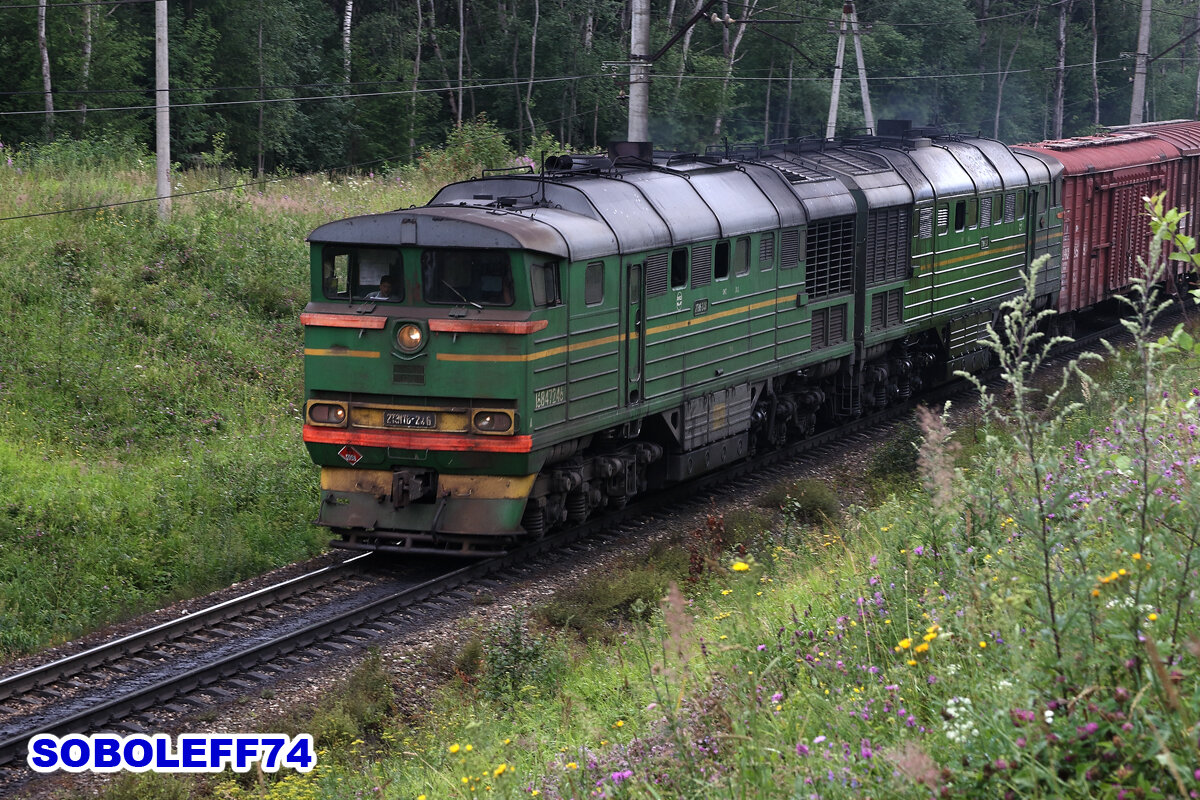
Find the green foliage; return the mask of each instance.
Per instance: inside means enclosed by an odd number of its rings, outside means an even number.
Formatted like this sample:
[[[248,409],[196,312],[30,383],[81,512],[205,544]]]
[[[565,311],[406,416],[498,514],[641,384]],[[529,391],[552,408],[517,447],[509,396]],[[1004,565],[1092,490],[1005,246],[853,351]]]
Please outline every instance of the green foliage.
[[[356,740],[380,734],[383,723],[394,709],[394,693],[391,676],[384,668],[379,650],[373,647],[366,657],[342,684],[326,694],[308,719],[293,720],[292,725],[299,732],[311,732],[318,747],[347,749]]]
[[[789,489],[788,498],[784,505],[785,512],[798,522],[817,525],[827,525],[834,524],[841,518],[841,506],[836,492],[824,481],[817,479],[802,479],[794,482]]]
[[[187,779],[177,775],[146,773],[136,774],[122,773],[111,783],[105,787],[101,794],[102,800],[188,800],[193,796]]]
[[[586,638],[605,638],[611,635],[615,625],[642,617],[660,601],[672,581],[681,581],[688,576],[689,562],[687,552],[677,546],[656,544],[648,555],[633,562],[619,564],[613,569],[590,575],[577,584],[558,591],[552,599],[534,611],[539,621],[552,627],[573,629]]]
[[[489,632],[483,648],[482,668],[479,678],[478,687],[482,697],[501,702],[527,701],[541,696],[551,696],[556,693],[556,683],[568,666],[561,651],[549,635],[530,633],[523,615],[515,614]]]

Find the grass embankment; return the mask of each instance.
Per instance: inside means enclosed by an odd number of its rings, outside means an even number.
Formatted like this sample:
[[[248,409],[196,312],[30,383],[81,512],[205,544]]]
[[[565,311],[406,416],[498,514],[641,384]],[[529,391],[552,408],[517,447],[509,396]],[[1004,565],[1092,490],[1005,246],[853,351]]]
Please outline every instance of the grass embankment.
[[[1200,793],[1197,570],[1200,523],[1200,389],[1194,389],[1195,359],[1169,370],[1164,351],[1144,347],[1094,368],[1091,381],[1075,378],[1064,393],[1034,388],[1022,361],[1039,347],[1014,327],[1005,339],[1010,396],[988,421],[953,435],[933,413],[921,418],[919,469],[912,471],[906,442],[881,450],[866,477],[883,501],[838,517],[824,493],[810,483],[770,493],[763,508],[716,520],[621,576],[600,575],[528,616],[483,631],[448,662],[456,674],[432,700],[430,713],[406,718],[391,712],[392,678],[375,658],[315,713],[279,722],[288,732],[311,731],[322,749],[318,769],[306,775],[224,777],[195,782],[171,778],[125,779],[109,800],[154,790],[166,797],[274,798],[787,797],[1191,798]],[[668,577],[679,582],[658,604]]]
[[[300,311],[308,299],[307,232],[330,219],[423,203],[448,175],[411,172],[337,179],[309,175],[176,199],[170,223],[157,223],[155,202],[0,222],[0,435],[0,658],[29,651],[176,598],[200,593],[321,550],[325,537],[308,523],[315,515],[316,475],[299,440],[303,399]],[[153,160],[133,148],[105,142],[67,142],[34,149],[0,149],[0,218],[111,204],[154,196]],[[195,192],[246,181],[246,175],[206,168],[174,176],[177,193]]]

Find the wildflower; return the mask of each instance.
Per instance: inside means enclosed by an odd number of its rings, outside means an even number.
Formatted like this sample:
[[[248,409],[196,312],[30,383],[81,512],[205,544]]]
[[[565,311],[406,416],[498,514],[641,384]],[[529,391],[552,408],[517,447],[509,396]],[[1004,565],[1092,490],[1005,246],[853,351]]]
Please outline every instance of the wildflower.
[[[624,726],[624,721],[620,719],[619,719],[614,723],[614,727],[619,728]]]
[[[987,647],[987,645],[986,641],[980,640],[978,643],[979,647],[982,649]]]
[[[495,778],[500,776],[506,772],[508,768],[506,763],[500,763],[493,771],[493,777]]]
[[[910,666],[914,666],[918,663],[917,661],[913,659],[909,659],[906,663]]]
[[[465,745],[464,750],[466,752],[470,752],[473,750],[473,746],[469,744]]]
[[[731,569],[736,572],[742,572],[750,570],[750,565],[743,561],[736,561],[731,565]]]
[[[1158,616],[1156,613],[1152,613],[1147,616],[1148,621],[1153,622],[1157,620]]]
[[[914,653],[924,653],[928,651],[930,647],[928,642],[923,642],[914,648]]]
[[[1139,551],[1138,553],[1134,553],[1131,555],[1131,559],[1137,561],[1142,559],[1142,555]]]
[[[796,753],[801,756],[807,756],[811,753],[809,749],[804,743],[798,743],[796,746]]]
[[[448,749],[451,754],[457,754],[460,750],[460,745],[457,743],[453,743],[455,744],[450,745]]]
[[[912,643],[911,638],[906,638],[901,640],[898,644],[898,649],[907,649],[911,647]]]
[[[566,766],[567,769],[576,770],[578,769],[578,764],[572,761],[567,763]]]
[[[733,591],[729,589],[723,589],[721,593],[723,596],[728,595]]]

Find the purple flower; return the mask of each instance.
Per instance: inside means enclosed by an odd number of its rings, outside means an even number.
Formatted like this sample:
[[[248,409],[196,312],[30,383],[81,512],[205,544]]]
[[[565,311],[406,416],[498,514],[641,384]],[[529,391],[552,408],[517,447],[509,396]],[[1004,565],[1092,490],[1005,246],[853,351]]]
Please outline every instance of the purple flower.
[[[809,749],[804,743],[798,743],[796,746],[796,753],[801,756],[807,756],[811,753]]]
[[[913,553],[918,556],[922,556],[924,552],[924,548],[923,545],[919,545],[913,548]]]
[[[771,696],[771,701],[775,703],[779,703],[783,698],[783,693],[776,693]]]
[[[1099,727],[1098,723],[1094,722],[1089,722],[1085,724],[1077,727],[1077,733],[1080,739],[1086,738],[1097,731]]]
[[[624,771],[613,772],[610,777],[614,783],[618,784],[631,777],[634,773],[630,770],[622,770]]]
[[[813,739],[813,745],[818,744],[823,742],[827,739],[824,735],[820,735]]]
[[[862,739],[860,743],[860,756],[864,759],[869,759],[873,757],[873,752],[870,746],[870,743],[868,739]]]
[[[757,646],[757,651],[762,652],[760,651],[765,651],[767,648],[765,644],[761,644]]]

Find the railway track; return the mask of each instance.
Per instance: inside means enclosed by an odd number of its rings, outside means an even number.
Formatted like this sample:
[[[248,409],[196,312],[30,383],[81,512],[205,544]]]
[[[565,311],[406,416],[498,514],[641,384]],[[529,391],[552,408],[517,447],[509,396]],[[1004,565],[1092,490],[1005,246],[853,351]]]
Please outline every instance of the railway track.
[[[964,380],[943,387],[935,393],[810,437],[785,449],[760,455],[688,484],[666,490],[494,558],[472,563],[427,561],[385,572],[372,554],[357,555],[335,565],[270,586],[49,663],[0,678],[0,765],[10,778],[0,777],[0,793],[22,768],[27,739],[42,732],[59,735],[103,729],[125,732],[154,732],[159,713],[182,713],[233,699],[292,670],[342,650],[359,649],[405,624],[404,614],[419,612],[421,605],[465,598],[454,590],[493,577],[518,577],[540,555],[567,547],[571,542],[652,514],[678,510],[695,503],[698,492],[719,487],[737,491],[751,475],[768,474],[801,458],[822,458],[836,450],[874,439],[919,403],[966,395],[973,387]],[[1117,326],[1085,334],[1053,360],[1059,364],[1103,338],[1118,339],[1127,334]],[[440,574],[430,577],[430,565],[441,565]],[[1163,320],[1164,329],[1177,320]]]

